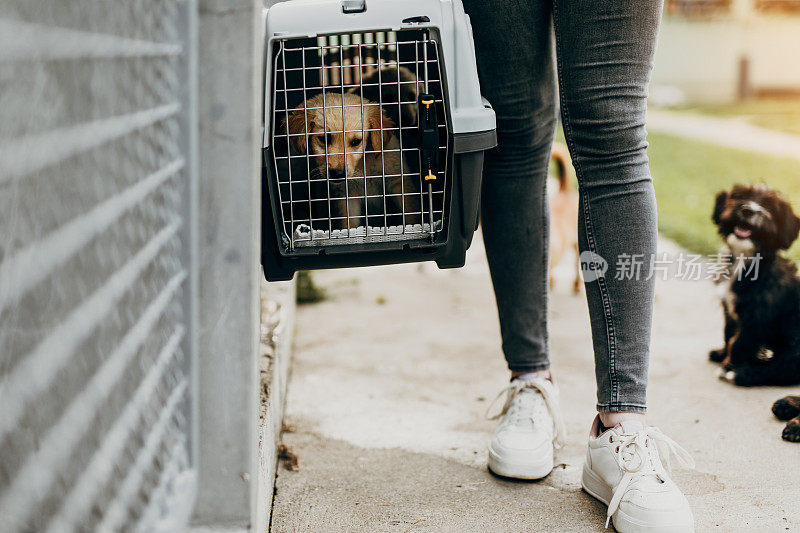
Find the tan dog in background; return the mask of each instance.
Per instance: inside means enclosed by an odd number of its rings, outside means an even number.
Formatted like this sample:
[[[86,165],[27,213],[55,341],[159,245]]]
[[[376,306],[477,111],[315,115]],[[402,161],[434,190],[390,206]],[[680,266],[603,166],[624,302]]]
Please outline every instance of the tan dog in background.
[[[421,209],[418,177],[404,176],[401,183],[401,155],[394,123],[378,104],[351,93],[344,94],[331,92],[314,96],[293,110],[288,117],[288,128],[292,150],[296,155],[305,154],[314,161],[310,174],[311,179],[328,179],[332,210],[331,214],[339,228],[355,228],[365,223],[364,216],[368,211],[370,217],[384,214],[384,182],[386,183],[385,214],[410,213],[406,215],[406,225],[421,222]]]
[[[556,165],[558,188],[549,194],[550,210],[550,253],[549,274],[550,286],[553,287],[555,283],[553,272],[554,268],[562,261],[567,251],[571,249],[575,251],[575,276],[573,282],[573,292],[577,294],[580,290],[582,285],[580,271],[578,241],[578,219],[579,205],[578,196],[570,184],[570,179],[572,164],[567,148],[559,143],[554,143],[551,154],[551,159]]]

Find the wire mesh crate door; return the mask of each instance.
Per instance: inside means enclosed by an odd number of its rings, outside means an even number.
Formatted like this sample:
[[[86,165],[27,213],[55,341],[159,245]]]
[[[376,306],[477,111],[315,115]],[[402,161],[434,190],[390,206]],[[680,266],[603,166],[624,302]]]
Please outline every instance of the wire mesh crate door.
[[[445,230],[448,128],[438,44],[424,31],[412,31],[333,35],[309,39],[289,39],[279,42],[274,52],[274,83],[271,148],[278,198],[278,212],[286,248],[384,242],[398,240],[433,238]],[[420,96],[430,95],[428,114],[438,118],[429,124],[435,157],[427,157],[427,174],[421,173],[421,108]]]

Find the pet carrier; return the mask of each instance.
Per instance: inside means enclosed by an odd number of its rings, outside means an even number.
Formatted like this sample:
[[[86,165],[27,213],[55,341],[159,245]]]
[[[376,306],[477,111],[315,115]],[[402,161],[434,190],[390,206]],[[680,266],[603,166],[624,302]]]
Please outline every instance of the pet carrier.
[[[495,114],[480,94],[470,22],[459,0],[292,0],[274,5],[266,13],[265,131],[262,230],[262,263],[268,280],[289,280],[297,270],[370,265],[435,260],[440,268],[462,267],[477,224],[483,152],[496,145]]]

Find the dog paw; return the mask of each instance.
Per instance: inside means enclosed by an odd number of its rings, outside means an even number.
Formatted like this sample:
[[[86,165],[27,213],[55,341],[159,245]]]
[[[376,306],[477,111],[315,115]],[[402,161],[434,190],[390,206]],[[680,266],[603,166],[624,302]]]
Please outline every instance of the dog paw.
[[[718,349],[716,350],[711,350],[708,355],[710,361],[717,363],[721,363],[725,359],[726,355],[726,349]]]
[[[747,387],[754,386],[762,384],[758,373],[753,373],[749,368],[745,367],[734,368],[730,367],[724,367],[717,370],[717,377],[721,380],[738,386]]]
[[[758,373],[746,368],[741,368],[734,370],[730,370],[728,374],[732,374],[732,381],[735,385],[743,387],[748,387],[764,385],[764,377]]]
[[[790,398],[782,398],[773,403],[772,410],[773,414],[780,420],[789,420],[799,415],[800,413],[800,406]]]
[[[782,433],[782,438],[787,441],[792,442],[800,442],[800,422],[797,418],[788,422],[784,429]]]
[[[734,383],[736,377],[736,373],[734,370],[730,370],[723,368],[719,368],[716,372],[718,379],[731,383]]]

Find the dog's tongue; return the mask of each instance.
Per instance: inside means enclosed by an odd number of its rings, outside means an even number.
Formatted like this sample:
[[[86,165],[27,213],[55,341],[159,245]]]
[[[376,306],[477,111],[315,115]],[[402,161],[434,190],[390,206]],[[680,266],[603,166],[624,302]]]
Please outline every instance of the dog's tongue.
[[[736,227],[734,230],[735,235],[741,239],[745,239],[750,237],[752,232],[751,230],[740,227]]]

